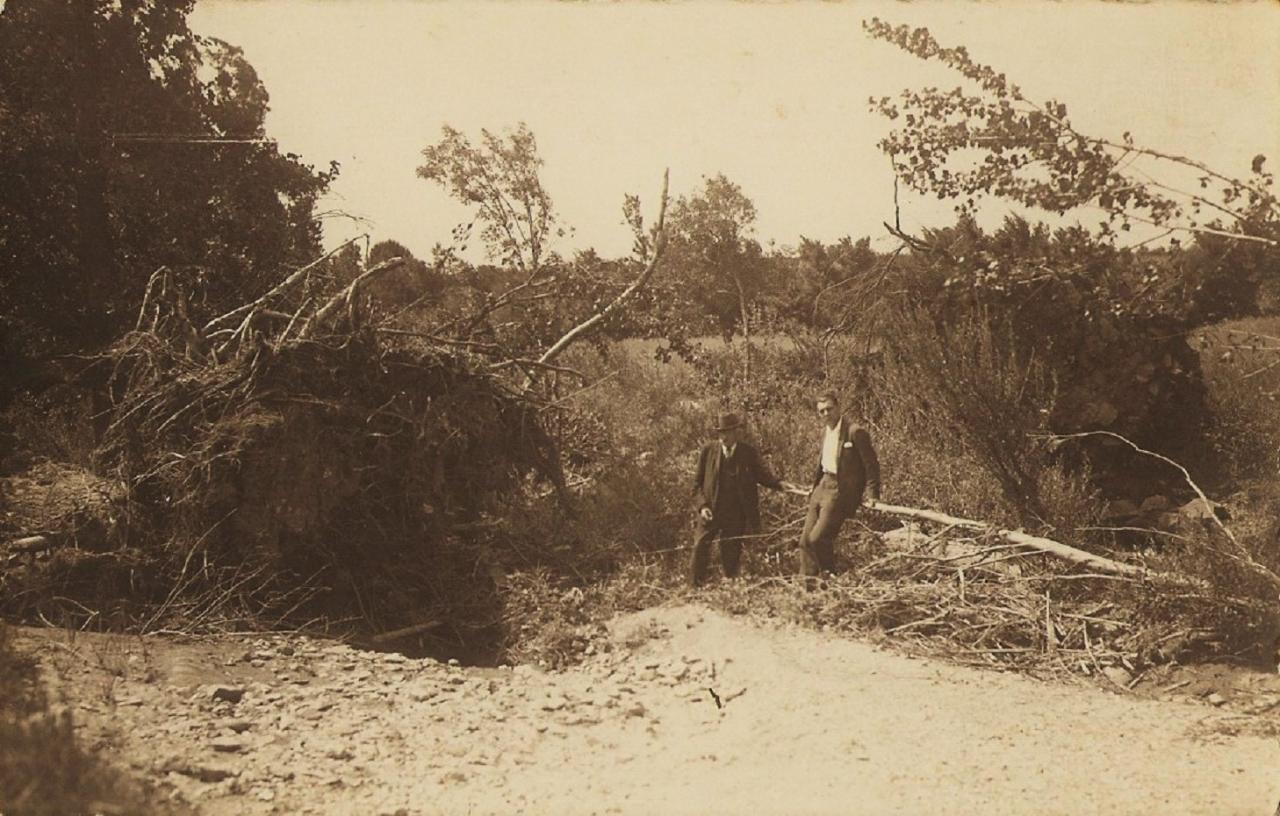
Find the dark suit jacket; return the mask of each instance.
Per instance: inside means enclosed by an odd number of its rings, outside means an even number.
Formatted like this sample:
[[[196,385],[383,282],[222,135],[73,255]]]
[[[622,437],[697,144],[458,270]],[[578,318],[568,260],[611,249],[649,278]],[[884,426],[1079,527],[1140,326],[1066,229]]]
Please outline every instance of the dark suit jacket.
[[[864,492],[868,491],[872,500],[879,500],[881,487],[879,462],[868,432],[849,417],[841,417],[839,427],[840,446],[837,471],[837,480],[839,488],[838,500],[847,514],[855,512],[861,504]],[[823,474],[821,462],[821,447],[826,431],[825,425],[819,438],[819,459],[812,484],[817,485]]]
[[[748,443],[739,441],[734,450],[734,460],[739,466],[736,470],[738,477],[734,478],[720,471],[724,460],[721,443],[716,441],[706,445],[700,452],[694,477],[693,486],[697,509],[708,508],[714,511],[721,491],[736,491],[745,515],[744,522],[745,532],[756,532],[760,528],[758,485],[763,485],[776,490],[782,490],[781,483],[765,466],[756,449]]]

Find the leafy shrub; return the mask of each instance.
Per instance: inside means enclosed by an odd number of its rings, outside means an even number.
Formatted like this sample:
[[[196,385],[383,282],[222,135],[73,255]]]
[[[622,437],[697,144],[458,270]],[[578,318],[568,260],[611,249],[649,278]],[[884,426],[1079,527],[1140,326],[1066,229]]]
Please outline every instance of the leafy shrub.
[[[945,499],[952,512],[974,512],[978,517],[1050,530],[1073,531],[1097,518],[1098,503],[1082,470],[1055,454],[1044,438],[1055,406],[1058,387],[1050,369],[1012,340],[1010,323],[979,310],[945,324],[918,310],[903,310],[896,319],[897,331],[889,338],[879,406],[887,437],[886,460],[901,457],[912,464],[902,470],[918,485],[917,499],[935,503]]]
[[[90,395],[69,387],[61,387],[40,393],[22,392],[0,414],[0,474],[16,473],[42,459],[87,467],[91,465],[95,446],[92,399]]]
[[[1206,457],[1219,483],[1238,484],[1260,479],[1273,480],[1280,477],[1280,363],[1280,344],[1275,338],[1280,332],[1280,319],[1257,318],[1226,323],[1198,332],[1198,338],[1208,389],[1208,403],[1213,421],[1206,424],[1211,456]]]

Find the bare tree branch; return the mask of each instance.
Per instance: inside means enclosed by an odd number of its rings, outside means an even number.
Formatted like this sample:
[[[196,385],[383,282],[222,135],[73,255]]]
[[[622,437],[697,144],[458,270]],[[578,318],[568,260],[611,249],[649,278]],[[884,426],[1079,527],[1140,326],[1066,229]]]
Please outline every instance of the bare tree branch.
[[[254,310],[272,298],[280,294],[302,278],[311,270],[343,249],[357,241],[367,239],[368,235],[359,235],[343,243],[311,262],[300,268],[260,297],[210,321],[203,327],[202,332],[206,334],[217,325],[234,320]]]
[[[1265,566],[1257,562],[1239,542],[1232,531],[1227,527],[1217,515],[1215,507],[1184,466],[1169,457],[1141,447],[1122,435],[1108,431],[1088,431],[1068,434],[1046,434],[1045,439],[1062,440],[1092,437],[1104,437],[1116,439],[1139,453],[1162,461],[1177,469],[1205,507],[1207,516],[1233,545],[1237,552],[1228,552],[1216,551],[1244,565],[1252,572],[1270,582],[1280,592],[1280,576]]]
[[[669,169],[664,174],[658,219],[655,229],[656,238],[652,253],[641,274],[621,293],[610,303],[594,315],[571,329],[542,354],[537,362],[545,364],[556,358],[577,339],[597,326],[610,315],[619,309],[639,291],[653,275],[666,247],[665,220],[668,198]]]
[[[359,289],[370,279],[400,266],[406,261],[403,257],[398,256],[386,260],[365,271],[357,277],[346,287],[334,296],[319,309],[313,315],[299,333],[299,337],[304,339],[310,336],[316,328],[329,319],[339,309],[352,304]]]
[[[932,521],[936,523],[987,533],[991,533],[1023,549],[1042,552],[1110,574],[1131,577],[1142,577],[1148,573],[1142,567],[1117,561],[1072,547],[1063,543],[1017,531],[998,529],[985,522],[951,516],[940,512],[895,505],[875,501],[870,503],[870,509],[896,516]]]

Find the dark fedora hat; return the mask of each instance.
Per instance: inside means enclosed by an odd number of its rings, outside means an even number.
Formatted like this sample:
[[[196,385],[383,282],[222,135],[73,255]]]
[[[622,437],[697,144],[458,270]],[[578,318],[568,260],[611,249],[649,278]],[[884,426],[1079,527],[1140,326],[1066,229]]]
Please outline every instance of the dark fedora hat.
[[[741,418],[737,413],[729,413],[723,413],[719,414],[718,421],[713,430],[719,432],[743,427],[743,422]]]

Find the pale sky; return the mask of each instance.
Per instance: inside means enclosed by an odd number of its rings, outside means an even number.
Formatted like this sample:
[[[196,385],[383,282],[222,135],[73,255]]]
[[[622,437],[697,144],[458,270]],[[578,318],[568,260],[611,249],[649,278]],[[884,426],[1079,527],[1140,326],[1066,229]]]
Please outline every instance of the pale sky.
[[[1088,133],[1116,138],[1130,130],[1140,144],[1197,158],[1230,175],[1245,175],[1254,154],[1266,153],[1273,171],[1280,162],[1280,3],[1239,4],[1047,2],[613,3],[291,0],[200,0],[190,20],[193,30],[242,46],[271,94],[268,134],[319,168],[336,158],[343,170],[323,208],[338,208],[368,220],[363,226],[341,218],[325,220],[328,246],[362,232],[399,241],[424,258],[467,214],[440,187],[416,177],[422,148],[438,140],[445,122],[473,136],[526,121],[545,161],[543,180],[564,223],[576,231],[559,249],[594,247],[606,256],[627,254],[632,240],[620,214],[624,193],[639,193],[652,214],[664,167],[670,167],[673,196],[692,192],[706,175],[722,172],[742,187],[758,209],[757,238],[793,246],[801,235],[830,242],[844,235],[883,237],[881,221],[893,219],[892,178],[888,159],[874,146],[889,124],[868,110],[867,99],[925,85],[954,88],[962,78],[867,37],[859,24],[868,17],[928,26],[943,45],[965,44],[974,58],[1002,70],[1032,99],[1056,98],[1068,106],[1075,126]],[[953,220],[949,207],[902,192],[903,226],[941,226]],[[996,221],[1009,207],[996,201],[983,218]],[[1094,225],[1100,214],[1086,211],[1079,220]]]

